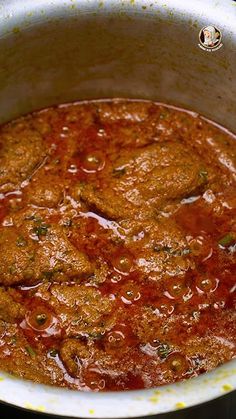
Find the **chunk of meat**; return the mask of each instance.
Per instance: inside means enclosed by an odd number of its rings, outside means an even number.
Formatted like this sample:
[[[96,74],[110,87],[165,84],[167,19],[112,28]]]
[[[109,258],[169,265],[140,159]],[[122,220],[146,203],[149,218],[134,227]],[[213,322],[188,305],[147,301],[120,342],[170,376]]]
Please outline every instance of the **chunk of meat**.
[[[37,276],[40,276],[41,267],[43,266],[45,272],[53,273],[53,280],[64,280],[67,278],[73,278],[78,279],[82,276],[89,276],[93,271],[93,267],[87,256],[76,248],[71,244],[62,228],[57,226],[52,226],[49,230],[48,235],[39,243],[39,247],[36,256],[36,260],[35,267]]]
[[[36,178],[31,179],[29,185],[26,189],[25,193],[26,199],[29,203],[41,207],[56,208],[62,199],[63,197],[63,184],[62,179],[58,176],[45,172],[40,175],[38,173]]]
[[[6,321],[4,322],[12,323],[23,318],[25,314],[25,307],[21,304],[15,301],[11,295],[10,296],[9,292],[2,287],[0,287],[0,319]]]
[[[8,229],[2,228],[0,230],[0,246],[1,250],[0,255],[0,283],[6,286],[22,282],[22,281],[31,282],[34,273],[32,268],[34,263],[34,244],[30,241],[28,242],[24,236],[16,229],[13,227],[9,227]]]
[[[220,337],[214,336],[210,336],[200,337],[192,337],[186,341],[186,352],[189,357],[191,357],[196,364],[197,369],[199,369],[201,373],[211,370],[222,364],[233,357],[235,346]]]
[[[52,382],[55,378],[55,373],[58,378],[60,385],[63,385],[63,372],[60,367],[56,364],[55,360],[48,358],[48,352],[42,344],[31,346],[24,334],[17,324],[9,323],[4,323],[4,344],[2,341],[0,347],[0,355],[1,369],[9,373],[38,382],[48,384]]]
[[[126,102],[118,100],[114,100],[113,102],[99,102],[96,106],[97,112],[100,122],[104,124],[109,123],[120,121],[139,122],[144,121],[149,115],[150,109],[152,108],[152,104],[149,102],[143,102],[141,106],[139,102],[135,101]]]
[[[79,336],[85,336],[97,339],[114,325],[115,317],[111,315],[113,307],[113,303],[108,297],[104,296],[96,288],[89,286],[77,285],[72,285],[68,286],[63,284],[59,285],[55,284],[50,289],[51,294],[50,301],[55,311],[60,318],[64,328],[68,337]]]
[[[28,178],[44,159],[46,154],[45,142],[43,144],[42,136],[35,130],[29,127],[25,120],[20,120],[14,125],[3,127],[0,133],[0,157],[1,161],[0,174],[0,192],[6,192],[16,188],[21,184],[21,182]]]
[[[128,358],[124,364],[122,370],[120,368],[120,362],[107,353],[100,349],[91,341],[87,342],[80,339],[67,339],[62,342],[60,350],[60,357],[65,367],[71,376],[84,382],[89,388],[94,389],[95,387],[99,387],[99,381],[102,386],[100,389],[107,385],[107,383],[112,384],[116,387],[118,381],[121,389],[125,389],[125,385],[127,380],[127,374],[135,373],[135,365],[130,363]],[[119,353],[120,358],[125,359],[125,354]]]
[[[0,228],[0,246],[1,250],[0,257],[0,283],[4,285],[11,285],[23,282],[28,284],[32,284],[36,283],[40,280],[47,279],[54,281],[64,281],[69,278],[73,278],[77,280],[84,276],[89,276],[93,271],[93,267],[87,256],[72,245],[64,232],[62,227],[53,225],[49,225],[41,221],[40,222],[33,220],[24,220],[20,221],[28,226],[21,225],[17,228],[13,227],[5,228]]]
[[[194,328],[194,332],[189,336],[185,342],[185,348],[187,356],[192,357],[197,362],[197,366],[201,372],[211,370],[215,368],[219,365],[234,357],[236,346],[236,313],[234,309],[229,309],[222,312],[220,316],[218,312],[207,313],[206,311],[204,318],[204,325],[199,324]],[[205,326],[206,333],[202,334]]]
[[[155,280],[163,278],[161,277],[179,275],[184,274],[187,270],[194,267],[194,262],[191,256],[188,244],[184,234],[174,221],[168,218],[163,217],[157,220],[153,218],[141,221],[137,220],[124,220],[119,223],[122,228],[125,246],[134,254],[138,255],[135,262],[138,269],[144,273],[149,274],[149,278]]]
[[[90,363],[93,355],[93,351],[92,347],[85,342],[78,339],[67,339],[62,342],[60,349],[60,356],[65,366],[69,373],[73,377],[80,377],[81,375],[83,366],[87,366],[90,359]]]
[[[235,167],[236,163],[236,156],[234,144],[235,139],[225,132],[220,132],[217,127],[212,126],[201,120],[199,129],[190,131],[190,136],[185,138],[191,143],[193,150],[199,154],[200,159],[203,159],[216,172],[221,175],[217,177],[217,184],[214,189],[232,184],[232,179],[236,180],[236,171]]]
[[[95,187],[90,184],[81,185],[80,196],[90,207],[94,208],[111,219],[129,218],[130,214],[135,215],[137,212],[142,218],[148,214],[152,214],[157,208],[161,208],[167,202],[177,198],[181,198],[199,192],[204,186],[206,179],[200,175],[201,171],[201,164],[195,156],[188,150],[179,143],[171,142],[164,144],[155,144],[138,149],[123,151],[122,156],[117,158],[114,163],[112,173],[108,174],[108,183],[100,189]]]

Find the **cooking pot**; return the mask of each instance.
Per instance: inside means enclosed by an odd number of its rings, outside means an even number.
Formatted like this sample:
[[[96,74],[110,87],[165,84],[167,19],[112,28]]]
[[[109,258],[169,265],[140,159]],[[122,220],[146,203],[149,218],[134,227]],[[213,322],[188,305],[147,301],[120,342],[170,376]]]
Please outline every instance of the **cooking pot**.
[[[231,130],[236,132],[236,3],[230,0],[218,2],[211,0],[102,0],[0,0],[0,122],[5,122],[26,113],[58,103],[84,99],[117,97],[140,98],[166,102],[198,112]],[[236,359],[200,377],[154,389],[124,392],[86,393],[40,385],[0,373],[0,399],[14,405],[53,414],[75,417],[107,418],[143,416],[171,411],[208,401],[236,388]],[[213,25],[222,33],[221,45],[213,50],[200,44],[199,33],[202,27]]]

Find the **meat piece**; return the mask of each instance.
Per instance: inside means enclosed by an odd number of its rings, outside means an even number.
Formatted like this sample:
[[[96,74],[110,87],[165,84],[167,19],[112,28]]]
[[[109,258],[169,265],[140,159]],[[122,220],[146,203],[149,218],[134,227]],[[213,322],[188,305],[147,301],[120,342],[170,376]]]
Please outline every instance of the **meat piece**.
[[[16,188],[21,184],[21,182],[28,178],[43,160],[46,154],[45,145],[42,140],[42,136],[35,130],[29,127],[26,120],[20,120],[14,125],[7,125],[3,127],[0,133],[0,157],[1,161],[0,176],[0,192],[6,192]]]
[[[44,171],[44,172],[37,176],[33,178],[26,189],[25,193],[26,199],[29,203],[41,207],[56,208],[62,199],[63,197],[63,183],[59,176],[54,175]]]
[[[62,342],[60,349],[60,356],[66,368],[71,376],[76,377],[80,377],[81,375],[83,366],[87,366],[90,359],[90,363],[93,355],[93,350],[92,352],[91,344],[89,345],[85,342],[78,339],[67,339]]]
[[[7,286],[14,284],[19,283],[25,280],[27,284],[35,281],[32,278],[34,273],[33,269],[34,259],[34,244],[29,241],[16,229],[12,227],[6,228],[1,228],[0,231],[0,283]]]
[[[129,219],[120,221],[119,225],[121,229],[121,233],[124,240],[125,245],[134,251],[144,249],[148,249],[157,252],[164,250],[169,251],[170,254],[179,254],[187,248],[188,244],[185,235],[181,229],[171,217],[153,217],[142,220]]]
[[[195,367],[200,373],[212,370],[213,369],[227,361],[232,358],[235,350],[235,346],[230,342],[219,337],[215,336],[209,336],[201,337],[192,337],[185,342],[186,354],[193,359],[193,364],[195,364]]]
[[[12,323],[23,318],[25,314],[25,309],[23,305],[15,301],[14,300],[13,298],[4,288],[0,287],[0,319],[6,321],[4,322]]]
[[[74,247],[69,241],[65,232],[62,227],[54,225],[50,225],[43,221],[40,217],[32,216],[32,219],[22,219],[23,214],[18,218],[17,227],[0,228],[0,283],[4,285],[10,285],[20,283],[34,284],[41,280],[49,279],[53,281],[64,281],[72,278],[79,280],[81,277],[88,276],[93,273],[93,267],[86,255]]]
[[[68,337],[79,336],[85,336],[97,339],[114,325],[115,317],[111,315],[113,306],[112,301],[108,297],[102,296],[101,292],[95,288],[90,286],[76,285],[56,285],[56,284],[51,287],[50,291],[52,296],[49,303],[52,304],[55,311],[60,318],[64,328]]]
[[[112,102],[101,102],[96,105],[97,112],[100,122],[104,124],[111,123],[119,121],[140,122],[144,121],[149,115],[150,110],[153,106],[151,102],[142,102],[142,103],[135,101],[125,102],[122,100],[115,100]]]
[[[199,155],[199,158],[204,160],[214,171],[217,182],[217,185],[214,185],[214,189],[218,190],[219,187],[232,184],[232,179],[236,180],[236,156],[234,142],[235,144],[235,138],[225,132],[219,131],[217,127],[212,126],[205,121],[200,120],[197,127],[198,129],[190,131],[190,135],[186,138],[190,143],[195,153]]]
[[[234,309],[227,309],[220,313],[216,311],[208,312],[202,315],[202,319],[196,326],[189,337],[183,342],[187,356],[191,357],[196,365],[197,372],[209,371],[215,368],[219,365],[234,357],[236,346],[236,313]]]
[[[151,305],[143,307],[139,314],[133,318],[132,325],[133,330],[136,335],[140,341],[140,342],[144,344],[153,342],[157,340],[166,342],[168,338],[166,334],[166,329],[165,331],[167,320],[165,315],[164,320],[162,316],[158,315],[158,311]]]
[[[89,276],[93,271],[93,267],[86,255],[78,250],[71,244],[62,228],[57,226],[53,226],[49,228],[49,232],[39,244],[35,260],[35,269],[36,277],[40,277],[43,265],[43,271],[53,275],[52,280],[64,280],[70,278],[79,279],[83,276]]]
[[[0,350],[0,355],[1,369],[9,373],[38,382],[47,384],[52,383],[57,376],[58,385],[63,385],[63,372],[60,367],[56,364],[54,359],[51,359],[48,355],[48,351],[43,345],[39,343],[32,346],[31,345],[26,338],[22,330],[17,324],[9,323],[4,323],[4,343],[1,341]]]
[[[115,160],[112,173],[108,174],[108,183],[101,189],[96,188],[89,184],[82,185],[80,193],[81,198],[92,208],[94,208],[109,218],[114,219],[128,218],[138,213],[142,218],[148,214],[153,214],[156,209],[161,207],[166,203],[174,199],[184,197],[199,192],[204,186],[206,179],[200,175],[201,171],[201,164],[196,157],[192,155],[191,151],[182,146],[180,143],[171,142],[164,144],[155,144],[135,150],[123,150],[122,155]]]
[[[158,280],[166,276],[171,276],[184,274],[187,270],[194,267],[194,262],[191,257],[190,250],[186,239],[180,228],[176,225],[174,221],[169,218],[163,217],[157,220],[153,218],[147,219],[143,221],[135,220],[125,220],[119,223],[123,230],[124,244],[132,253],[137,255],[135,263],[137,268],[144,273],[149,275],[149,279]]]
[[[92,185],[88,184],[87,185],[83,185],[80,191],[79,196],[81,197],[82,201],[86,203],[88,207],[112,220],[122,219],[123,218],[127,218],[130,213],[130,206],[128,201],[125,201],[124,197],[116,195],[115,191],[111,187],[105,191],[103,190],[101,191],[95,188]]]

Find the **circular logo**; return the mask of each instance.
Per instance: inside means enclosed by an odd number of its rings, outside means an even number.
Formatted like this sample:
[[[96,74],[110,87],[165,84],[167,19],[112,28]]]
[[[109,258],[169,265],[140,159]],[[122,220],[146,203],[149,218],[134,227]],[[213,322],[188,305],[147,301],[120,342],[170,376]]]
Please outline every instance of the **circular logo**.
[[[203,49],[209,51],[217,50],[218,49],[223,45],[222,42],[222,34],[220,30],[216,27],[212,25],[211,25],[204,27],[200,30],[199,35],[199,46]]]

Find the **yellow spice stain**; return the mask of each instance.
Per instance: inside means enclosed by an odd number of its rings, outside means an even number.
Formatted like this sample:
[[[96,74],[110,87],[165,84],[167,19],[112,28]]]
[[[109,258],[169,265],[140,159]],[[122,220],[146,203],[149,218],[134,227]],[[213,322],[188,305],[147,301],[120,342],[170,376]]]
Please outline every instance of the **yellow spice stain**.
[[[0,377],[0,382],[4,381],[4,378],[2,377]]]
[[[162,393],[158,390],[154,390],[153,393],[154,395],[158,396]]]
[[[176,405],[177,410],[178,409],[182,409],[186,407],[186,404],[183,402],[177,402]]]
[[[227,380],[228,378],[234,376],[232,375],[236,375],[236,369],[234,368],[229,371],[219,371],[217,372],[217,376],[212,379],[204,379],[204,384],[216,384],[223,380]]]
[[[159,397],[157,396],[153,396],[151,397],[147,400],[153,403],[158,403],[159,399]]]
[[[16,34],[20,32],[20,28],[17,26],[13,28],[12,31],[15,35]]]
[[[89,409],[89,414],[93,415],[95,413],[94,409]]]
[[[233,386],[230,384],[225,384],[222,386],[222,390],[226,392],[233,390]]]
[[[131,5],[135,4],[135,0],[130,0],[130,4],[133,4]]]
[[[25,403],[25,406],[24,407],[31,410],[35,410],[40,412],[44,412],[45,411],[45,407],[41,405],[37,406],[34,406],[30,403]]]
[[[99,8],[102,8],[104,6],[104,2],[102,1],[100,1],[98,5]]]
[[[155,403],[159,402],[159,398],[160,394],[161,394],[159,390],[154,390],[153,392],[153,396],[151,396],[148,400],[153,403]]]

